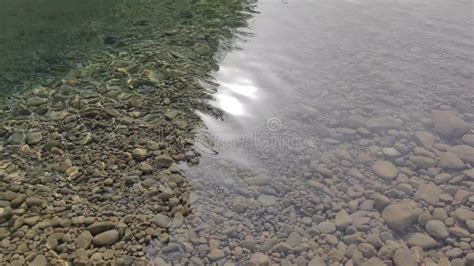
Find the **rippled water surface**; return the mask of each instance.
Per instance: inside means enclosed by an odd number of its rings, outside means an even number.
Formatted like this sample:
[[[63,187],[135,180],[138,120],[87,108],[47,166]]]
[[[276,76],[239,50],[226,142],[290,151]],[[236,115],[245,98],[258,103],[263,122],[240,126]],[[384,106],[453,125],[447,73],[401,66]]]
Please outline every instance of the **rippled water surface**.
[[[214,104],[227,112],[222,121],[203,115],[207,128],[198,135],[202,157],[199,165],[188,170],[196,196],[194,207],[196,218],[190,221],[190,229],[201,223],[197,232],[205,238],[218,239],[226,257],[237,263],[254,253],[253,262],[261,259],[283,264],[314,265],[359,265],[370,259],[365,265],[432,265],[449,261],[457,266],[472,263],[472,238],[472,229],[452,213],[459,208],[472,209],[474,189],[472,175],[472,135],[468,133],[474,122],[473,51],[473,34],[472,3],[468,1],[324,1],[259,1],[258,11],[246,33],[235,42],[238,49],[227,54],[215,76],[218,86]],[[441,120],[434,115],[435,110],[443,110],[462,118],[459,122],[467,127],[459,134],[440,134]],[[389,220],[391,211],[400,216],[412,207],[420,213],[399,230]],[[435,237],[432,228],[426,225],[429,220],[443,221],[440,227],[452,233]],[[374,168],[380,160],[388,164],[395,172],[392,177],[386,177]],[[450,158],[452,146],[466,150],[468,158],[460,160]],[[198,257],[204,256],[213,244],[199,242],[204,238],[198,238]],[[454,233],[459,227],[468,230],[464,236]],[[446,164],[446,160],[456,160],[459,168]],[[385,212],[386,205],[402,202]]]

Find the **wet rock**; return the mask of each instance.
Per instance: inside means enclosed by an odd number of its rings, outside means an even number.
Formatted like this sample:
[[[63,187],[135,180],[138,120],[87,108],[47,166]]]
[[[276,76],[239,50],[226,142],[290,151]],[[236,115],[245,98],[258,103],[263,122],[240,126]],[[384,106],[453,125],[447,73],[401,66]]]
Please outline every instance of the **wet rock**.
[[[433,205],[437,204],[440,198],[442,191],[437,185],[430,183],[428,184],[421,184],[418,189],[415,195],[415,197],[424,201],[429,204]]]
[[[392,229],[398,231],[402,231],[413,225],[417,221],[418,213],[413,207],[406,203],[401,202],[399,203],[394,203],[385,208],[382,213],[382,217],[387,225]]]
[[[425,234],[421,233],[414,233],[409,235],[406,241],[407,243],[410,247],[419,246],[423,248],[425,250],[436,247],[439,244],[436,240],[429,236]]]
[[[465,145],[455,145],[457,146],[450,147],[448,148],[448,152],[452,152],[456,154],[463,162],[467,163],[474,164],[474,147],[472,147]]]
[[[323,176],[329,178],[333,176],[333,172],[329,169],[323,166],[319,165],[316,169],[317,172]]]
[[[445,137],[452,138],[460,137],[466,133],[469,129],[469,125],[462,119],[452,112],[446,111],[437,111],[439,110],[433,112],[433,119],[435,124],[435,128],[436,132]]]
[[[448,230],[450,234],[461,238],[470,238],[470,233],[465,229],[458,226],[453,226],[455,227],[450,227]]]
[[[368,260],[362,263],[361,266],[386,266],[386,265],[380,258],[376,257],[373,257]]]
[[[265,206],[270,206],[275,204],[277,200],[277,198],[275,196],[263,194],[259,196],[257,200]]]
[[[463,175],[464,174],[472,180],[474,180],[474,168],[471,169],[463,171]]]
[[[44,201],[41,199],[37,197],[29,197],[26,199],[26,203],[29,207],[36,206],[40,206],[42,205]]]
[[[286,243],[290,245],[292,248],[296,247],[302,243],[302,236],[295,232],[291,232],[286,241]]]
[[[377,161],[372,165],[372,169],[376,175],[377,174],[380,177],[385,180],[391,180],[397,177],[398,173],[398,170],[391,162],[387,161]]]
[[[318,225],[318,229],[321,234],[331,234],[335,232],[336,230],[336,225],[333,223],[329,221],[325,221],[319,224]]]
[[[388,147],[384,148],[383,147],[382,151],[385,157],[386,156],[388,158],[396,158],[402,155],[400,154],[402,153],[398,152],[395,148],[386,148]]]
[[[171,156],[167,154],[165,154],[155,157],[155,164],[159,167],[167,168],[171,166],[174,162],[173,158],[171,158]]]
[[[474,146],[474,134],[467,134],[463,136],[462,141],[466,144],[472,146]]]
[[[156,214],[152,219],[151,222],[162,228],[168,228],[169,224],[171,223],[171,219],[167,216],[163,214],[159,213],[160,214]]]
[[[119,233],[117,230],[113,229],[114,230],[109,230],[101,233],[93,237],[93,243],[98,246],[104,246],[111,245],[118,241],[119,237]]]
[[[326,266],[326,264],[323,259],[319,256],[315,256],[308,264],[308,266]]]
[[[446,226],[443,222],[436,220],[431,220],[426,223],[425,227],[428,233],[432,236],[438,239],[444,239],[448,237],[450,235]]]
[[[241,196],[237,196],[232,202],[232,209],[234,212],[241,213],[246,211],[248,207],[248,203],[247,199]]]
[[[269,257],[264,254],[260,252],[256,252],[250,256],[250,262],[254,264],[254,265],[261,266],[270,266],[270,261]]]
[[[223,251],[217,248],[214,248],[213,250],[212,248],[207,256],[211,261],[215,261],[224,258],[225,255]]]
[[[62,145],[61,144],[59,141],[55,140],[48,140],[43,147],[44,150],[49,152],[54,148],[58,148]]]
[[[30,106],[35,107],[40,106],[46,103],[46,99],[36,96],[34,96],[27,99],[27,105]]]
[[[393,261],[395,266],[418,266],[418,263],[416,258],[414,254],[409,250],[397,250],[394,255],[393,257]]]
[[[92,242],[93,238],[92,234],[88,231],[83,231],[78,237],[76,241],[76,245],[78,248],[87,249],[88,249]]]
[[[429,148],[433,147],[433,146],[435,142],[435,136],[432,134],[426,131],[416,131],[414,135],[415,135],[415,140],[416,138],[417,142],[424,146],[424,147]]]
[[[132,151],[132,157],[137,161],[144,161],[146,159],[147,155],[147,151],[145,149],[141,148],[137,148]]]
[[[273,252],[282,253],[287,253],[293,250],[293,248],[291,246],[284,242],[280,242],[273,246],[270,252],[275,253]]]
[[[92,235],[96,235],[103,232],[116,228],[116,226],[114,223],[107,221],[103,221],[101,222],[96,222],[87,227],[87,229]]]
[[[8,221],[12,215],[12,211],[10,207],[0,207],[0,223],[2,223]]]
[[[399,128],[403,125],[403,121],[401,119],[397,119],[390,116],[384,116],[380,117],[374,118],[369,119],[366,123],[366,127],[372,130],[379,130],[394,129]]]
[[[41,132],[31,132],[26,135],[26,140],[27,144],[32,145],[38,144],[42,139],[42,136]]]
[[[390,198],[387,197],[387,196],[380,194],[378,194],[373,197],[374,202],[374,208],[378,210],[378,211],[382,211],[385,207],[389,205],[391,202]]]
[[[467,254],[465,260],[466,258],[466,265],[474,265],[474,252],[471,252]]]
[[[145,162],[141,162],[143,163],[140,163],[139,167],[140,171],[141,171],[145,174],[149,174],[153,173],[153,167],[149,164]]]
[[[41,255],[37,255],[34,259],[29,265],[30,266],[47,266],[49,265],[47,260],[45,256],[40,254]]]
[[[440,164],[443,168],[448,169],[452,169],[457,170],[462,169],[464,168],[464,164],[463,162],[455,153],[451,152],[444,152],[440,157]]]
[[[474,233],[474,220],[467,220],[466,223],[467,229],[468,227],[469,232]],[[0,238],[1,240],[1,236]]]
[[[268,184],[270,180],[270,177],[265,175],[256,175],[258,176],[249,177],[245,178],[245,182],[246,182],[251,186],[263,186]]]
[[[156,257],[153,261],[153,265],[156,266],[168,266],[171,264],[166,263],[166,262],[163,258],[159,257]]]
[[[435,167],[437,166],[437,161],[432,158],[431,158],[424,156],[409,156],[410,161],[419,168],[425,169]]]
[[[342,210],[338,212],[335,217],[335,224],[337,228],[343,229],[352,224],[353,221],[351,217],[345,210]]]
[[[24,222],[26,225],[33,226],[40,220],[40,216],[36,215],[32,216],[28,216],[24,218]]]
[[[474,212],[468,209],[461,207],[457,209],[456,209],[454,213],[454,216],[461,221],[472,220],[474,220]]]

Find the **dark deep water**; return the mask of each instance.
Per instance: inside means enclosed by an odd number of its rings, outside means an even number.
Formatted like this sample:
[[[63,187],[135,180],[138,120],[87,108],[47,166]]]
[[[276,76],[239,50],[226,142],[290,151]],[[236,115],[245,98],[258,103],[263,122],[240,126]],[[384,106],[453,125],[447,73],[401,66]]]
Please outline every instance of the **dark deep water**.
[[[0,209],[1,263],[50,261],[105,262],[114,264],[197,265],[474,265],[474,73],[473,10],[472,1],[386,1],[370,0],[258,1],[252,12],[237,1],[166,1],[28,1],[9,2],[0,11],[0,91],[5,98],[0,104],[0,175],[2,179]]]

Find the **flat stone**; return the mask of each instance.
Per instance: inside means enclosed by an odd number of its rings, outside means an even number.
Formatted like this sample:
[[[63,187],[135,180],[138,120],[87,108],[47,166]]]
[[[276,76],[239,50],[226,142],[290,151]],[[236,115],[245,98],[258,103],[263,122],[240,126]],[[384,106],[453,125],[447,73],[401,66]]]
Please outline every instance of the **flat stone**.
[[[45,202],[41,199],[36,197],[29,197],[26,199],[26,203],[29,207],[36,206],[40,206]]]
[[[215,249],[211,249],[207,256],[211,261],[215,261],[224,258],[225,255],[223,251],[217,248],[213,248]]]
[[[402,231],[413,225],[417,221],[418,213],[413,207],[406,203],[401,202],[399,203],[394,203],[388,206],[384,209],[382,213],[382,217],[386,224],[393,230]]]
[[[48,262],[45,256],[41,254],[35,257],[34,260],[29,263],[29,266],[47,266],[48,264]]]
[[[461,208],[456,209],[454,213],[454,216],[461,221],[472,220],[474,220],[474,212],[465,208],[459,207]]]
[[[474,265],[474,252],[471,252],[467,254],[465,260],[466,258],[466,265]]]
[[[369,119],[366,123],[366,127],[373,130],[378,130],[395,129],[399,128],[403,125],[403,121],[401,119],[397,119],[390,116],[384,116],[380,117],[374,118]]]
[[[438,220],[431,220],[427,222],[425,226],[427,232],[432,236],[438,239],[444,239],[448,237],[449,235],[448,229],[444,223]]]
[[[435,142],[435,136],[429,132],[425,131],[416,131],[415,134],[415,138],[419,144],[420,143],[423,146],[427,148],[432,148]]]
[[[437,162],[435,159],[424,156],[419,156],[411,155],[410,157],[409,155],[409,160],[415,165],[419,168],[425,169],[430,168],[436,167],[437,166]]]
[[[440,157],[440,164],[443,168],[447,169],[451,169],[456,170],[463,169],[465,166],[463,162],[455,153],[451,152],[444,152]]]
[[[379,258],[377,257],[373,257],[369,259],[361,264],[361,266],[386,266],[386,264]]]
[[[325,263],[323,258],[317,255],[311,259],[311,260],[308,264],[308,266],[326,266],[326,263]]]
[[[245,197],[241,196],[237,196],[232,202],[232,209],[233,211],[238,213],[242,213],[246,211],[248,207],[248,201]]]
[[[165,154],[155,157],[155,163],[158,167],[162,167],[166,168],[171,166],[174,162],[173,158],[169,155],[168,154]]]
[[[463,162],[467,163],[474,164],[474,147],[469,146],[465,145],[455,145],[457,146],[449,147],[447,151],[455,153]]]
[[[372,169],[376,175],[386,180],[391,180],[397,177],[398,173],[398,170],[391,162],[387,161],[377,161],[372,165]]]
[[[465,229],[458,226],[453,226],[455,227],[450,227],[448,230],[450,234],[456,236],[460,238],[470,238],[470,233]]]
[[[293,248],[291,246],[284,242],[280,242],[273,246],[270,252],[275,253],[273,252],[282,253],[287,253],[293,250]]]
[[[378,211],[382,211],[385,207],[389,205],[391,202],[390,198],[387,197],[387,196],[380,194],[378,194],[373,197],[374,202],[374,208],[378,210]]]
[[[170,223],[171,223],[171,218],[163,214],[159,213],[160,214],[156,214],[151,220],[151,222],[162,228],[168,228]]]
[[[474,180],[474,168],[473,168],[463,171],[463,174],[470,178],[470,179]]]
[[[35,106],[40,106],[46,103],[46,99],[36,96],[34,96],[27,99],[27,105],[30,106],[37,107]]]
[[[467,134],[463,136],[462,141],[466,144],[472,146],[474,146],[474,134]]]
[[[453,112],[437,110],[433,112],[433,120],[435,124],[435,131],[441,135],[445,137],[452,138],[460,137],[466,133],[470,128],[468,123],[467,123]]]
[[[271,264],[269,257],[265,255],[266,254],[260,252],[256,252],[250,256],[250,262],[257,266],[270,266],[270,262]]]
[[[322,234],[331,234],[335,232],[336,230],[336,225],[333,223],[329,221],[325,221],[318,224],[319,233],[320,232]]]
[[[424,201],[429,204],[434,205],[436,205],[438,202],[442,193],[442,191],[437,185],[430,183],[426,184],[421,184],[418,188],[417,193],[416,191],[415,197]]]
[[[270,180],[270,177],[266,175],[256,175],[258,176],[249,177],[245,178],[245,182],[246,182],[251,186],[263,186],[268,184]]]
[[[275,204],[277,200],[277,198],[275,196],[263,194],[259,196],[257,200],[265,206],[270,206]]]
[[[101,222],[96,222],[87,227],[87,229],[92,235],[96,235],[103,232],[116,228],[116,225],[112,222],[107,221],[103,221]]]
[[[468,229],[471,233],[474,233],[474,220],[467,220],[466,223],[466,225]],[[1,240],[1,236],[0,238]]]
[[[78,237],[76,241],[76,244],[77,248],[88,249],[90,246],[92,242],[93,237],[91,233],[88,231],[83,231]]]
[[[382,149],[382,151],[384,155],[385,156],[389,158],[396,158],[402,155],[400,154],[402,153],[398,152],[395,148],[388,147],[386,147]]]
[[[41,133],[39,132],[28,132],[26,136],[26,143],[30,145],[34,145],[39,143],[42,139],[43,138]]]
[[[425,250],[433,248],[437,246],[439,244],[436,240],[429,236],[425,234],[421,233],[414,233],[410,235],[409,235],[406,242],[410,247],[419,246],[423,248]]]
[[[337,228],[343,229],[352,224],[353,222],[353,220],[351,216],[343,209],[337,213],[335,217],[335,224]]]
[[[119,237],[119,233],[118,230],[112,229],[114,230],[109,230],[101,233],[93,237],[93,243],[98,246],[104,246],[111,245],[118,241]]]
[[[418,266],[417,260],[415,255],[409,250],[404,249],[400,249],[396,251],[393,257],[393,261],[395,266]]]
[[[291,232],[286,241],[286,243],[293,247],[293,248],[296,247],[302,243],[302,236],[295,232]]]

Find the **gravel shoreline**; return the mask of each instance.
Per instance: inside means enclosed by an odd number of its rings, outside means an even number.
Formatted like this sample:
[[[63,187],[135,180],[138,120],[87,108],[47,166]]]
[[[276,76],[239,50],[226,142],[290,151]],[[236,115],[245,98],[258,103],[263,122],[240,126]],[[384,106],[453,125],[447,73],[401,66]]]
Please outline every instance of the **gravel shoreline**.
[[[139,20],[130,18],[130,27],[125,27],[119,36],[100,35],[105,48],[81,61],[63,75],[49,76],[42,81],[24,80],[25,90],[0,98],[0,179],[0,216],[1,264],[18,265],[64,265],[71,262],[78,266],[99,263],[114,265],[145,265],[151,262],[143,250],[151,240],[169,241],[168,222],[171,218],[175,224],[189,213],[189,195],[191,187],[176,164],[180,162],[197,163],[199,155],[192,149],[195,130],[203,125],[195,110],[217,113],[204,101],[210,97],[197,80],[207,78],[208,72],[217,67],[214,55],[222,41],[231,38],[233,29],[244,24],[248,15],[241,12],[247,9],[240,1],[217,5],[176,3],[172,1],[140,3],[137,9],[123,11],[121,15],[127,16],[129,12],[138,12],[142,15]],[[154,19],[154,15],[168,12],[167,17]],[[80,56],[68,50],[68,56]]]

